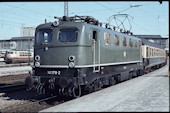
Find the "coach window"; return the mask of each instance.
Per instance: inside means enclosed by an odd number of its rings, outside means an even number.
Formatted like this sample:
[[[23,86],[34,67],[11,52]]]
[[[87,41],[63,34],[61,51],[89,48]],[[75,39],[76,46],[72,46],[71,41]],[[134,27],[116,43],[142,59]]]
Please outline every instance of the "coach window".
[[[152,48],[150,48],[150,56],[152,56]]]
[[[159,52],[159,56],[161,56],[161,49]]]
[[[157,50],[157,56],[159,56],[159,50]]]
[[[159,56],[159,50],[157,50],[157,56]]]
[[[123,41],[122,41],[124,46],[128,45],[127,44],[126,39],[127,38],[123,37]]]
[[[114,43],[115,45],[119,45],[119,36],[115,35],[114,38]]]
[[[147,46],[146,48],[146,57],[148,57],[148,55],[149,51],[147,50],[149,50]]]
[[[155,56],[157,56],[157,48],[155,51]]]
[[[153,49],[153,56],[155,56],[155,49]]]
[[[62,42],[76,42],[77,40],[77,36],[78,32],[76,28],[63,28],[65,29],[61,29],[59,33],[59,41]]]
[[[157,49],[155,49],[155,56],[157,56]]]
[[[46,43],[51,42],[52,38],[52,29],[40,29],[36,34],[36,38],[37,40],[36,41],[40,43]]]

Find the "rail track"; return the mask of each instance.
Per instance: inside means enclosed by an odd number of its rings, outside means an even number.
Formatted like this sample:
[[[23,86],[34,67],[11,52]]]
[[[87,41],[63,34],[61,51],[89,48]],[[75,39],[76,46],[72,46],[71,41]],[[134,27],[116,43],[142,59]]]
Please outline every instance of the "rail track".
[[[7,105],[5,105],[6,107],[1,106],[2,110],[1,108],[0,113],[13,112],[36,112],[40,111],[44,109],[46,109],[55,105],[57,105],[65,102],[66,101],[70,100],[70,98],[63,98],[59,97],[56,95],[37,95],[33,94],[36,92],[25,90],[27,89],[27,85],[24,83],[21,84],[7,85],[0,86],[0,90],[1,98],[10,98],[6,101],[12,100],[14,99],[19,101],[12,105],[11,104]],[[4,99],[3,101],[5,101]]]
[[[29,100],[29,101],[19,105],[11,106],[5,109],[1,110],[0,111],[0,112],[4,113],[9,112],[38,112],[44,109],[46,109],[53,106],[66,102],[62,99],[60,99],[56,96],[49,96],[51,97],[40,98],[36,100]]]
[[[10,107],[4,110],[1,110],[2,113],[5,112],[39,112],[37,111],[43,109],[43,106],[39,103],[43,102],[44,106],[46,103],[46,107],[44,109],[47,107],[50,107],[52,105],[48,105],[48,104],[43,101],[45,101],[56,98],[56,96],[52,96],[54,97],[50,97],[44,98],[39,100],[26,103],[22,104],[18,106]]]
[[[10,64],[6,64],[3,62],[0,63],[0,68],[11,67],[26,66],[31,65],[29,66],[34,65],[32,63],[28,64],[30,63],[20,63]]]
[[[26,89],[27,85],[24,83],[19,83],[21,84],[16,84],[6,85],[0,86],[0,93],[3,92],[3,93],[8,92],[12,92],[13,91]]]

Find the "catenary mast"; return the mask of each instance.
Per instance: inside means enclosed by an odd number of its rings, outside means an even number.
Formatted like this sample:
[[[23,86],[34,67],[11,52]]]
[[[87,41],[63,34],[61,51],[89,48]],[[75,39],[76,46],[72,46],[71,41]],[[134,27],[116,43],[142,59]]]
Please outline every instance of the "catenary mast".
[[[68,1],[64,2],[64,16],[67,16],[68,18],[68,2],[66,2]]]

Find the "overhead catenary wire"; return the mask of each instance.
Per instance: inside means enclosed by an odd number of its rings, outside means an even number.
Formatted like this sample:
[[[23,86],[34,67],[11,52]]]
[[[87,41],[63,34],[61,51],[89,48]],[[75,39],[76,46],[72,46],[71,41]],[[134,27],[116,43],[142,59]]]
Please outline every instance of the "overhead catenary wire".
[[[12,9],[5,10],[1,10],[0,13],[6,13],[12,10],[16,9],[20,7],[23,7],[25,3],[22,4],[15,7],[10,8]],[[3,5],[3,4],[2,3],[2,5]]]
[[[131,6],[117,13],[121,13],[129,9],[135,7],[139,7],[143,5],[129,5]]]
[[[147,29],[138,24],[133,21],[129,20],[140,28],[149,33],[150,34],[155,34],[153,33]]]
[[[19,7],[8,4],[4,3],[0,5],[4,5],[16,8],[22,10],[28,11],[34,13],[47,17],[47,16],[50,17],[52,16],[36,11],[32,10]]]
[[[94,2],[101,6],[114,12],[116,12],[116,11],[112,9],[101,4],[97,2]]]
[[[99,5],[102,10],[94,10],[84,11],[84,13],[89,13],[102,12],[108,10],[113,12],[114,13],[118,13],[118,12],[116,9],[115,11],[115,8],[114,8],[108,7],[112,4],[105,2],[93,2],[97,5],[98,5],[99,8]],[[26,8],[22,8],[19,4],[19,6],[15,6],[13,5],[9,7],[12,7],[12,8],[8,10],[4,10],[4,12],[6,11],[7,13],[12,14],[21,18],[31,18],[27,15],[21,15],[20,13],[18,14],[14,12],[12,12],[13,10],[11,9],[19,9],[23,10],[28,11]],[[35,13],[39,15],[45,16],[49,16],[50,15],[46,14],[39,12],[42,14],[37,13],[37,11],[28,9],[30,10],[29,12]],[[146,28],[134,23],[134,24],[142,29],[146,29],[144,30],[148,32],[148,30]],[[122,6],[119,6],[123,9],[124,9],[124,10],[122,10],[118,11],[122,13],[123,12],[127,10],[125,10],[126,8],[128,10],[129,9]],[[8,24],[8,25],[10,24],[16,26],[20,25],[21,24],[16,25],[18,24],[12,23],[12,20],[11,23],[5,23],[3,24]],[[142,4],[142,6],[146,6],[144,5],[148,6],[152,5],[152,3],[144,3],[146,4]],[[130,5],[130,6],[129,8],[134,6],[135,7],[140,7],[136,5]],[[82,15],[83,11],[80,10],[80,12],[73,12],[76,13],[81,13]],[[62,7],[65,5],[63,4],[58,4]],[[148,15],[151,17],[154,15],[152,14]],[[32,21],[36,21],[33,19],[29,19]],[[4,17],[5,17],[4,15],[3,19],[0,20],[5,20]],[[3,4],[4,6],[4,3],[0,3],[1,5]],[[157,3],[156,5],[161,5]],[[120,8],[116,8],[117,9],[121,9]],[[36,17],[35,19],[38,20]],[[101,8],[102,6],[103,8],[103,9]],[[3,13],[2,9],[0,12],[2,11]],[[159,15],[162,16],[162,15],[163,14]],[[113,3],[115,2],[110,2]],[[7,5],[9,6],[9,4]],[[108,4],[110,5],[107,5]],[[143,17],[144,19],[144,16]],[[1,24],[1,21],[0,22]]]

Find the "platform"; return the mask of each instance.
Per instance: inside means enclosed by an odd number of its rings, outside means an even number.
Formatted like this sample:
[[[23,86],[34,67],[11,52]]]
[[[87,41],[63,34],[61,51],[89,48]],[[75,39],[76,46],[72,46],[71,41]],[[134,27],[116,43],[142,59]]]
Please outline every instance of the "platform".
[[[157,70],[139,77],[132,79],[104,89],[87,95],[81,97],[64,103],[41,111],[39,112],[110,112],[125,111],[131,112],[135,111],[139,112],[158,111],[168,112],[169,110],[169,84],[168,69],[169,65],[167,65]]]
[[[8,67],[0,68],[0,76],[4,76],[16,74],[24,74],[30,72],[28,71],[32,71],[32,70],[31,66],[21,66],[17,67]]]

